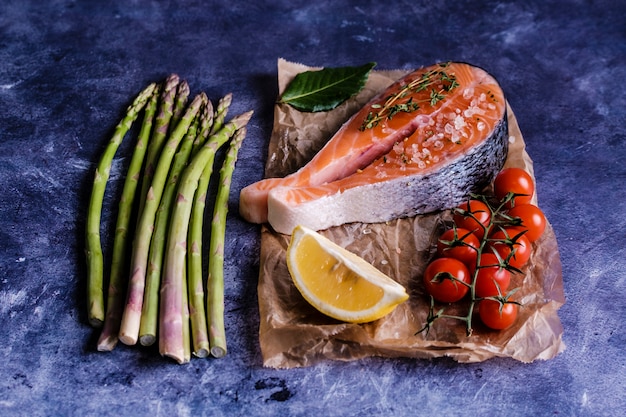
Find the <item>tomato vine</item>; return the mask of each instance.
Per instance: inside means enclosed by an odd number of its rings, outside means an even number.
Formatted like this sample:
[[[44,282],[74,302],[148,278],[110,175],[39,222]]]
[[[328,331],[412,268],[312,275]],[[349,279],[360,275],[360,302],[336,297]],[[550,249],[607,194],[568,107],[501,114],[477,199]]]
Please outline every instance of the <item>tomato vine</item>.
[[[424,277],[424,286],[430,298],[429,312],[425,324],[416,334],[429,331],[437,319],[443,318],[454,319],[465,323],[467,336],[473,333],[473,321],[477,308],[479,318],[489,328],[499,330],[510,327],[516,319],[520,303],[514,299],[520,287],[509,289],[512,274],[521,274],[524,266],[529,262],[533,244],[542,234],[545,228],[546,220],[541,210],[530,202],[535,189],[528,173],[520,168],[509,168],[500,172],[494,179],[494,194],[472,194],[467,201],[452,210],[452,225],[441,236],[437,244],[437,256],[428,264]],[[447,314],[445,303],[451,304],[469,297],[469,304],[465,315]],[[468,281],[455,262],[464,263],[470,276]],[[436,275],[431,271],[436,262]]]

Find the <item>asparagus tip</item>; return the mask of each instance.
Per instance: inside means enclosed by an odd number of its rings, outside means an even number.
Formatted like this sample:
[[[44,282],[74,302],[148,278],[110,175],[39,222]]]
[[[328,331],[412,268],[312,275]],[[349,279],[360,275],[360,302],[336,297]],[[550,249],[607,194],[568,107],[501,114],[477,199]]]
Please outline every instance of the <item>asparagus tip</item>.
[[[178,94],[183,96],[187,96],[190,92],[190,87],[187,81],[186,80],[182,80],[178,86]]]
[[[178,74],[174,73],[171,73],[166,79],[165,83],[168,84],[176,84],[176,87],[180,81],[180,78]]]
[[[222,101],[223,103],[227,103],[229,106],[232,101],[233,97],[233,93],[229,92],[230,93],[225,94],[223,98],[222,96]]]
[[[231,122],[235,122],[237,124],[237,128],[241,128],[247,125],[247,124],[252,117],[252,116],[254,112],[253,110],[250,110],[235,117]]]

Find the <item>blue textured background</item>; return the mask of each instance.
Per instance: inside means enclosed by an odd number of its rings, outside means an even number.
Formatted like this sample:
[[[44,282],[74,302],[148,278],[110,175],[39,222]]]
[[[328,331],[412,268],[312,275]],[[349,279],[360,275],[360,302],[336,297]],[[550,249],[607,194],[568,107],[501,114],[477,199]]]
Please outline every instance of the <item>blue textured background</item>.
[[[121,1],[98,2],[65,0],[39,1],[7,0],[0,5],[0,416],[48,416],[131,415],[135,416],[248,415],[405,415],[624,416],[626,408],[625,298],[626,176],[626,4],[614,1],[415,1],[411,2],[315,1]],[[554,227],[560,246],[567,303],[560,311],[567,350],[552,361],[524,364],[502,358],[465,366],[445,359],[432,361],[371,359],[348,363],[326,363],[309,368],[283,371],[262,368],[258,340],[257,282],[260,229],[241,220],[233,209],[229,217],[226,265],[226,317],[229,354],[223,359],[199,360],[180,366],[162,358],[152,349],[119,347],[112,353],[95,352],[96,332],[86,324],[83,242],[85,216],[93,168],[114,127],[132,97],[147,84],[174,72],[189,81],[193,92],[205,91],[214,99],[233,91],[233,114],[250,109],[256,110],[237,166],[232,193],[233,207],[240,188],[262,177],[272,123],[272,108],[276,93],[276,61],[280,57],[314,66],[341,66],[376,61],[379,69],[413,68],[445,60],[462,60],[484,67],[499,79],[515,112],[535,165],[540,204]],[[121,151],[115,161],[111,181],[119,180],[125,160]],[[116,187],[110,187],[106,204],[112,204]],[[103,221],[110,226],[114,218],[105,215]]]

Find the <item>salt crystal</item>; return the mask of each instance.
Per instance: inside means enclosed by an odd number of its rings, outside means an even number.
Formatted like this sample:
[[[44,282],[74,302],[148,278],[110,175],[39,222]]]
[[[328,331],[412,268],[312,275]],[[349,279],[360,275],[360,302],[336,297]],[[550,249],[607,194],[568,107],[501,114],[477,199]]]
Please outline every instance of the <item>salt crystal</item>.
[[[430,124],[431,120],[431,118],[427,115],[419,115],[416,120],[419,123],[423,125],[426,125]]]
[[[464,126],[465,128],[466,124],[465,119],[461,116],[457,116],[454,120],[455,128],[457,130],[461,130]]]

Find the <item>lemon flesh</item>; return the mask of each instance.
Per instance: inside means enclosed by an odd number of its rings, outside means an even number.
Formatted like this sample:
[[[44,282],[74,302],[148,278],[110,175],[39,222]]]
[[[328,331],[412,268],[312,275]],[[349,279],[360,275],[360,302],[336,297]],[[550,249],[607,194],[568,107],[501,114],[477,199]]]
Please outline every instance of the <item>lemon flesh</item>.
[[[329,316],[342,321],[358,323],[374,321],[388,314],[399,304],[409,298],[404,287],[355,254],[348,251],[316,232],[299,225],[294,229],[287,252],[287,263],[293,282],[305,299],[319,311]]]

